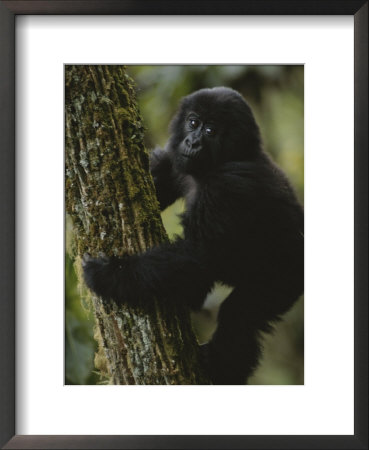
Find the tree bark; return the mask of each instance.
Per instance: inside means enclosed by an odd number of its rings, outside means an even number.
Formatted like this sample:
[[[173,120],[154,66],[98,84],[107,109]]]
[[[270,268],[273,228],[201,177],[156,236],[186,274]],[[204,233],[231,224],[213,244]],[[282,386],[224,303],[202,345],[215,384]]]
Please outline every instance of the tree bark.
[[[66,209],[73,222],[73,255],[76,261],[75,267],[81,283],[81,256],[86,252],[97,257],[100,251],[109,256],[139,253],[165,240],[166,236],[161,220],[152,179],[149,171],[148,154],[143,144],[144,130],[136,102],[133,83],[122,66],[68,65],[65,70],[66,170]],[[111,384],[209,384],[201,368],[197,342],[192,330],[188,308],[173,302],[164,304],[154,297],[151,303],[134,308],[126,306],[106,305],[102,299],[84,289],[84,295],[91,297],[96,323],[96,337],[100,348],[95,357],[95,365],[106,376]]]

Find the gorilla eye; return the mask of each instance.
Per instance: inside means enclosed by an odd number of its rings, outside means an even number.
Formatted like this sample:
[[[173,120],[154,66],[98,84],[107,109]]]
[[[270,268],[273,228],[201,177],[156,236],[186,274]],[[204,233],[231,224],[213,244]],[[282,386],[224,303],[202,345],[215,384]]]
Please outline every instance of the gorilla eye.
[[[209,136],[214,135],[215,131],[215,129],[213,127],[207,126],[205,129],[206,136],[207,135]]]
[[[199,120],[192,118],[190,120],[189,118],[189,123],[191,128],[194,129],[196,129],[199,125]]]

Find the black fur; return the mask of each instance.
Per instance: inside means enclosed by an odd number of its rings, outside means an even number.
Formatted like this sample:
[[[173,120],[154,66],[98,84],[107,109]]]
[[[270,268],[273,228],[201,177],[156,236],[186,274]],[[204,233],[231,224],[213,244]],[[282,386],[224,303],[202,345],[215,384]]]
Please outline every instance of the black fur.
[[[303,230],[304,224],[303,211],[287,178],[262,150],[259,130],[250,108],[240,94],[230,88],[201,89],[185,98],[171,124],[171,136],[164,150],[156,149],[151,156],[151,168],[161,208],[165,208],[181,196],[185,198],[187,207],[182,217],[184,237],[141,254],[120,259],[86,258],[84,264],[85,279],[88,286],[103,297],[118,302],[134,303],[138,300],[149,301],[153,294],[160,298],[186,302],[193,308],[201,308],[206,295],[217,281],[233,286],[234,290],[221,306],[216,331],[211,341],[202,348],[213,384],[244,384],[257,365],[260,354],[260,331],[270,331],[270,325],[289,309],[303,291],[304,249]]]

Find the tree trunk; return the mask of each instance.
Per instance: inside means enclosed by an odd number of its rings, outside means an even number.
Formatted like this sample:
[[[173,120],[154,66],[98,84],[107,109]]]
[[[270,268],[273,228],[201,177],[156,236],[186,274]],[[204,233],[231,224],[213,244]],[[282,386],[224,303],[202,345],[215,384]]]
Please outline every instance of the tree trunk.
[[[81,283],[81,257],[86,251],[96,257],[100,251],[109,256],[138,253],[167,239],[161,220],[152,179],[149,173],[148,155],[143,144],[144,131],[135,98],[133,83],[122,66],[69,65],[65,68],[66,136],[66,207],[73,223],[75,267]],[[114,384],[209,384],[200,366],[198,346],[191,327],[189,310],[184,306],[173,303],[164,305],[155,297],[150,304],[135,308],[126,306],[120,307],[113,303],[111,307],[106,306],[100,298],[85,289],[83,294],[91,297],[97,326],[95,334],[99,344],[99,351],[95,358],[96,367]]]

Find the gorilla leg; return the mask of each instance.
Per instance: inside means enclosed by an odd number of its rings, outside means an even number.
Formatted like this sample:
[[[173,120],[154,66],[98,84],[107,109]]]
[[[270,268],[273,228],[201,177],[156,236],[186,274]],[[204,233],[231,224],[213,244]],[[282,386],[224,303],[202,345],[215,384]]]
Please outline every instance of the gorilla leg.
[[[260,316],[250,304],[250,293],[236,288],[227,298],[222,304],[219,312],[217,329],[211,341],[203,346],[206,362],[213,384],[245,384],[247,379],[252,373],[257,366],[261,351],[260,340],[260,330],[267,331],[269,326]],[[255,304],[255,297],[252,300],[254,306]]]

